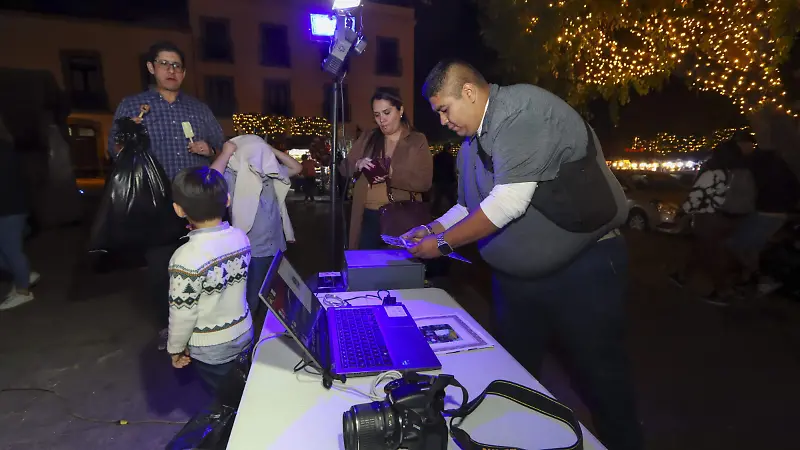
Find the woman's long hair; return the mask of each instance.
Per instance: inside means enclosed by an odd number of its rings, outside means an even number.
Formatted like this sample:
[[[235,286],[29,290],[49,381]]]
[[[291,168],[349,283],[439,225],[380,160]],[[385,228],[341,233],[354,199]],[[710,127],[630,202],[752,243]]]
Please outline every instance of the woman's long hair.
[[[372,158],[381,158],[385,156],[385,141],[384,136],[379,127],[375,127],[370,133],[366,146],[365,156]],[[370,108],[378,100],[386,100],[399,111],[403,104],[402,100],[395,94],[382,90],[377,90],[370,100]],[[401,116],[401,124],[410,130],[414,129],[405,114]]]
[[[731,170],[745,167],[745,162],[743,152],[735,140],[730,140],[717,145],[713,150],[709,159],[702,166],[700,173],[710,170],[722,170],[727,176]]]

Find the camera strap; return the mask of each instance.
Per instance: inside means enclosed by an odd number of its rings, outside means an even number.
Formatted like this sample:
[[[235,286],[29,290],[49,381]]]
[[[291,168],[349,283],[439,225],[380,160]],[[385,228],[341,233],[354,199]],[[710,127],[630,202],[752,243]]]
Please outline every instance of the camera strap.
[[[557,420],[569,426],[573,431],[577,438],[576,442],[570,446],[554,448],[549,450],[583,450],[583,438],[581,428],[572,410],[554,399],[540,392],[512,382],[503,380],[496,380],[491,382],[483,392],[471,401],[454,410],[444,411],[451,415],[450,424],[450,433],[453,439],[462,450],[526,450],[519,447],[498,446],[481,443],[472,439],[469,434],[454,423],[454,419],[459,419],[459,424],[480,405],[487,396],[493,395],[505,398],[539,413]]]

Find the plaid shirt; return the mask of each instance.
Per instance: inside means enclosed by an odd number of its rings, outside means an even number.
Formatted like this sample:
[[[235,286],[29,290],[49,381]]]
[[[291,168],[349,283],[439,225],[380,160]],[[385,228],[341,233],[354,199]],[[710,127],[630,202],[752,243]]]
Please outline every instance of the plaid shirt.
[[[206,141],[213,150],[220,150],[224,141],[223,130],[208,106],[199,100],[181,92],[174,103],[170,104],[156,90],[150,90],[123,99],[115,112],[114,121],[122,117],[139,117],[141,105],[146,104],[150,106],[150,111],[143,116],[143,123],[146,127],[150,136],[152,153],[163,167],[170,180],[181,170],[188,167],[209,165],[209,158],[188,152],[188,139],[184,136],[182,122],[189,122],[195,135],[193,141]],[[117,131],[115,122],[109,135],[108,152],[114,157],[114,137]]]

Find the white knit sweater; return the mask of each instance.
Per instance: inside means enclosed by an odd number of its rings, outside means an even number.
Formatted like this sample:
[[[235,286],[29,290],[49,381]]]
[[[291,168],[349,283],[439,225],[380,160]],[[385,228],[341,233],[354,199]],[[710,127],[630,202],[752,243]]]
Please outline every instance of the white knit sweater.
[[[170,260],[169,329],[167,351],[172,354],[183,352],[188,347],[191,355],[193,349],[231,343],[251,329],[252,321],[246,299],[246,278],[251,256],[249,240],[243,231],[223,223],[218,227],[195,230],[189,233],[189,241],[177,249]]]

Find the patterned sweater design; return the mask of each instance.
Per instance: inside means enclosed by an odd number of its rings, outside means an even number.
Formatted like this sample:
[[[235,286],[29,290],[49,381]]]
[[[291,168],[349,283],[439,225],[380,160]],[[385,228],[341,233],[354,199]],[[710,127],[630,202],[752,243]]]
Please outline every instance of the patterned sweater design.
[[[246,302],[245,291],[247,272],[250,261],[250,247],[248,238],[244,232],[224,223],[217,227],[192,231],[189,235],[189,241],[178,249],[173,255],[169,265],[170,283],[169,302],[170,316],[167,349],[169,353],[179,353],[188,347],[191,355],[192,348],[213,346],[230,343],[252,328],[252,319]]]

